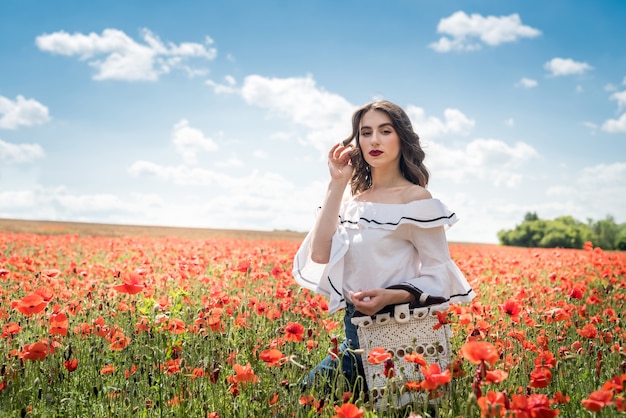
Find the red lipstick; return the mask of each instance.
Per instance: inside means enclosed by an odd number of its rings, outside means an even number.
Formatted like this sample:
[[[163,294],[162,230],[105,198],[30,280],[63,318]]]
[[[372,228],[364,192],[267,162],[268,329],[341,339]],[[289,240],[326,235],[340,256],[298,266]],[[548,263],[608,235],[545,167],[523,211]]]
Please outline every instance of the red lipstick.
[[[383,152],[379,150],[373,150],[369,152],[369,155],[375,157],[381,155]]]

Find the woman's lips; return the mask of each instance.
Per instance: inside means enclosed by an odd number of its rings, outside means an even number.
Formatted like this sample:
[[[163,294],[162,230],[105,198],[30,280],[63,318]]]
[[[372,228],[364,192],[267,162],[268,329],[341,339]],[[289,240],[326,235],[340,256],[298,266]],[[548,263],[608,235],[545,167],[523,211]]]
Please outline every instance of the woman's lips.
[[[372,156],[376,157],[377,156],[381,155],[383,152],[379,150],[373,150],[369,152],[369,155]]]

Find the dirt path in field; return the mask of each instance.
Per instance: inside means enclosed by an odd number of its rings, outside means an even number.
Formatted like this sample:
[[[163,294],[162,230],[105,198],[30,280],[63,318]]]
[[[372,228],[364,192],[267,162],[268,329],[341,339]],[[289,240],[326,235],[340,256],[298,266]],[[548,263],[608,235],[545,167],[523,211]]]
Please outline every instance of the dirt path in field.
[[[75,234],[81,236],[109,236],[113,237],[130,236],[147,236],[164,237],[169,236],[193,239],[206,239],[220,237],[232,238],[257,239],[300,241],[305,237],[304,233],[289,231],[261,231],[194,228],[148,226],[107,224],[72,222],[44,221],[5,219],[0,219],[0,232],[27,233],[33,234],[50,235]]]

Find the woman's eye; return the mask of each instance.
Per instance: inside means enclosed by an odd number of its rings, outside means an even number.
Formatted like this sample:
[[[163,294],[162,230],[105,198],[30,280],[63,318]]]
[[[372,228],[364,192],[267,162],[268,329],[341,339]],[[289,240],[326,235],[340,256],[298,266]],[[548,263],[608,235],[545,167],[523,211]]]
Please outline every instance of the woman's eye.
[[[393,132],[390,130],[383,130],[382,133],[386,135],[390,134]]]
[[[371,132],[362,132],[362,134],[360,135],[367,137],[365,136],[370,136],[371,134]]]

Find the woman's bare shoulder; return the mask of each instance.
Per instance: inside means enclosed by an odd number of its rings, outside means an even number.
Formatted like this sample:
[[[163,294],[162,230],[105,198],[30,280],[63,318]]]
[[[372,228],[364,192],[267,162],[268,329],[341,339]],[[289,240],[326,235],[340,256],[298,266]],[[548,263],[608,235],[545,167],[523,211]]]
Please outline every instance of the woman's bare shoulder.
[[[432,197],[431,193],[425,188],[421,186],[417,185],[413,185],[408,187],[403,194],[403,198],[404,202],[408,203],[414,201],[420,200],[431,199]]]

